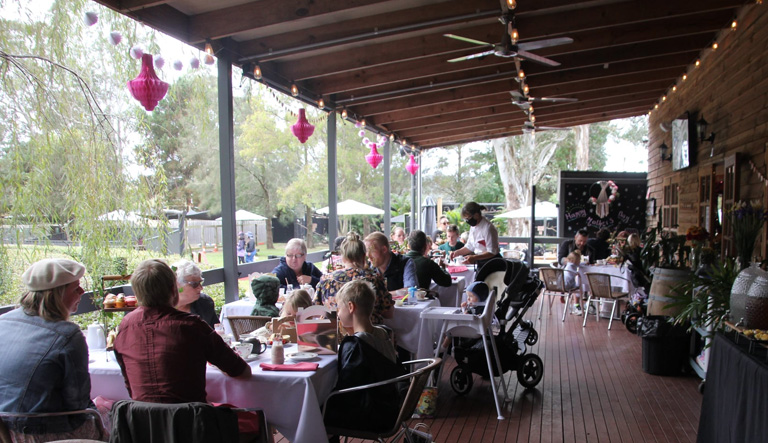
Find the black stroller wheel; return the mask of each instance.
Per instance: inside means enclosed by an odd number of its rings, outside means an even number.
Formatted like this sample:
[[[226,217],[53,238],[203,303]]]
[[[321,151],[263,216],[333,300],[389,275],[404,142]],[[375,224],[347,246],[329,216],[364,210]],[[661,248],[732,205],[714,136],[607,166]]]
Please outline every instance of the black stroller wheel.
[[[531,329],[528,336],[526,337],[525,342],[526,345],[532,346],[536,344],[538,340],[538,333],[535,329]]]
[[[625,327],[626,325],[627,330],[633,334],[637,334],[637,324],[641,314],[639,312],[635,312],[628,315],[625,322]]]
[[[542,361],[538,355],[534,354],[526,354],[521,357],[517,373],[518,380],[521,385],[526,388],[533,388],[540,382],[543,377],[544,366]]]
[[[453,390],[459,395],[464,395],[468,393],[471,389],[473,385],[473,380],[472,373],[468,370],[461,366],[457,366],[452,370],[450,378],[450,383]]]

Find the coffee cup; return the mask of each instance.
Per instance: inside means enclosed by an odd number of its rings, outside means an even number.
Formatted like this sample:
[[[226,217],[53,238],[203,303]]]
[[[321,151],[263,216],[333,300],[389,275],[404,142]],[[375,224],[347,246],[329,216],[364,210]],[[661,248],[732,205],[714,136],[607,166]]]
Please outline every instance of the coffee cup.
[[[422,301],[426,299],[426,291],[424,290],[417,290],[415,293],[416,299],[420,301]]]
[[[234,342],[232,346],[236,353],[242,357],[246,357],[250,355],[253,348],[253,343],[248,343]]]

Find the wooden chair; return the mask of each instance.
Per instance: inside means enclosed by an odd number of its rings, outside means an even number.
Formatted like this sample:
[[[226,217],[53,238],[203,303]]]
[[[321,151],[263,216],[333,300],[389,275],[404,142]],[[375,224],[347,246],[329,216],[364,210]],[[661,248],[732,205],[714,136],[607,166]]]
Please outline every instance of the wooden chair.
[[[10,443],[14,441],[11,436],[14,434],[19,435],[24,435],[24,431],[11,431],[6,426],[3,419],[14,418],[35,418],[56,417],[72,415],[87,415],[89,420],[94,420],[95,430],[99,432],[99,438],[103,441],[104,437],[105,439],[103,422],[97,410],[93,409],[86,409],[82,410],[61,412],[41,413],[20,413],[0,412],[0,443]],[[81,440],[84,441],[93,441],[91,440]]]
[[[390,429],[382,432],[376,432],[327,426],[326,431],[332,435],[344,436],[345,440],[350,437],[367,440],[373,440],[383,443],[388,437],[396,436],[389,441],[400,441],[404,437],[404,441],[413,442],[412,431],[408,426],[407,422],[411,417],[417,405],[422,392],[427,383],[430,375],[441,363],[441,358],[431,358],[404,362],[403,365],[410,365],[417,367],[426,364],[426,366],[416,369],[409,373],[398,377],[379,382],[335,391],[330,394],[323,405],[323,417],[325,417],[326,407],[330,399],[334,396],[356,391],[370,389],[390,384],[394,384],[404,381],[409,381],[409,387],[403,400],[396,420]]]
[[[240,341],[240,335],[246,334],[262,327],[272,320],[272,317],[266,316],[231,316],[227,318],[230,323],[230,325],[235,341]]]
[[[551,267],[547,268],[540,268],[540,278],[546,287],[541,295],[546,295],[551,296],[549,303],[549,309],[551,314],[554,297],[565,298],[565,304],[561,321],[564,321],[570,306],[572,297],[576,296],[577,302],[581,295],[581,284],[579,274],[575,272],[575,276],[577,284],[577,288],[567,289],[565,286],[565,272],[573,272],[560,268]],[[544,298],[542,298],[537,319],[541,319],[542,310],[545,302]]]
[[[613,304],[610,316],[608,328],[610,331],[617,304],[619,299],[628,298],[628,292],[618,291],[614,291],[611,282],[611,278],[627,280],[622,277],[599,273],[586,273],[590,289],[589,295],[585,307],[584,314],[583,327],[585,327],[588,315],[588,309],[594,301],[597,305],[595,311],[597,321],[599,321],[600,315],[600,308],[603,303],[609,303]]]

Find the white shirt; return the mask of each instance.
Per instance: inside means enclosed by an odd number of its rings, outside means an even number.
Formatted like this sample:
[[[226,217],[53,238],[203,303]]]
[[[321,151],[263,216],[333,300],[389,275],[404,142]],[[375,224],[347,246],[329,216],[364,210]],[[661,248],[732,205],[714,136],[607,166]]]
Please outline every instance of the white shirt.
[[[476,226],[470,228],[469,234],[465,247],[472,251],[475,254],[481,254],[485,252],[489,252],[493,254],[498,254],[499,252],[498,233],[495,227],[484,216]]]

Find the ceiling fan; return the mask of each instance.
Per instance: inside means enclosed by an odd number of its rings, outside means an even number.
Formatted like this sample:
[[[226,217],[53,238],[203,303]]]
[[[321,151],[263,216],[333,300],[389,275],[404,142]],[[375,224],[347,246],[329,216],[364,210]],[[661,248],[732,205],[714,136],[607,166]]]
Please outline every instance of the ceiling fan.
[[[514,12],[508,11],[499,19],[505,26],[505,31],[500,43],[496,44],[489,43],[452,34],[443,34],[446,37],[485,47],[484,51],[466,56],[448,60],[448,62],[456,62],[485,57],[492,54],[500,57],[507,58],[514,57],[539,63],[548,66],[560,66],[559,62],[528,52],[532,50],[554,46],[573,43],[573,39],[568,37],[561,37],[522,43],[517,43],[518,36],[514,24]]]
[[[528,133],[532,133],[536,131],[540,131],[559,130],[563,131],[564,130],[569,130],[570,128],[551,127],[547,126],[536,126],[533,122],[527,121],[523,124],[522,129],[523,133],[527,134]]]
[[[527,96],[518,91],[510,91],[510,95],[512,96],[512,103],[521,108],[522,110],[527,112],[534,103],[570,103],[579,101],[575,98],[555,98],[539,97],[541,98]]]

